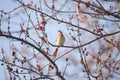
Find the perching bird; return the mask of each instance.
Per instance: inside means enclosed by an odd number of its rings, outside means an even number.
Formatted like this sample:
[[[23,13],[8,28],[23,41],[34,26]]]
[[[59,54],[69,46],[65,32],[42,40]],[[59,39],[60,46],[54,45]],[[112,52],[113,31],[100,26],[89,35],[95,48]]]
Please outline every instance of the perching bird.
[[[62,32],[60,31],[58,31],[58,34],[56,40],[56,46],[58,46],[55,50],[53,54],[53,57],[56,57],[57,56],[57,52],[60,46],[63,46],[65,41],[65,38]]]

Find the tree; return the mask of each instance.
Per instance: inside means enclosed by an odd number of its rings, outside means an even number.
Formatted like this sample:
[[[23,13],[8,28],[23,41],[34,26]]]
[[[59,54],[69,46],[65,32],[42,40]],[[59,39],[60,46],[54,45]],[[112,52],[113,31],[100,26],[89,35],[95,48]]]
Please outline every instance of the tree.
[[[120,79],[120,43],[119,39],[120,27],[120,8],[119,1],[95,0],[63,0],[65,1],[59,0],[32,0],[28,1],[24,0],[10,0],[9,3],[10,7],[4,6],[9,9],[7,10],[4,8],[0,8],[0,61],[1,65],[0,67],[2,72],[1,75],[2,75],[1,80],[38,80],[42,79],[55,80],[81,80],[79,79],[86,80],[116,80]],[[56,54],[57,54],[56,58],[53,56],[54,48],[58,47],[55,43],[55,39],[58,28],[62,31],[66,39],[64,45],[60,47]]]

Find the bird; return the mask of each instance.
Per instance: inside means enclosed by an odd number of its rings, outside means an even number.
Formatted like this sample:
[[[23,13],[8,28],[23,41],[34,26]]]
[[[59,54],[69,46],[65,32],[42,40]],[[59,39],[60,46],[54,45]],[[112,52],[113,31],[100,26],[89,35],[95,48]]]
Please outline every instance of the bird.
[[[56,39],[56,46],[57,46],[54,52],[53,53],[53,54],[54,59],[57,55],[57,54],[59,47],[63,46],[65,42],[65,38],[62,32],[63,31],[58,30],[58,33]]]

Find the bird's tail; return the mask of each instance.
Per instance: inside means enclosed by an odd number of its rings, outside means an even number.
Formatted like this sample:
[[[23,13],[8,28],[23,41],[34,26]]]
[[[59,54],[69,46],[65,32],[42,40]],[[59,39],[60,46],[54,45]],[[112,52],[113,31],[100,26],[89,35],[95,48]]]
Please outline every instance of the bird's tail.
[[[53,53],[53,57],[56,58],[58,50],[58,46],[54,51]]]

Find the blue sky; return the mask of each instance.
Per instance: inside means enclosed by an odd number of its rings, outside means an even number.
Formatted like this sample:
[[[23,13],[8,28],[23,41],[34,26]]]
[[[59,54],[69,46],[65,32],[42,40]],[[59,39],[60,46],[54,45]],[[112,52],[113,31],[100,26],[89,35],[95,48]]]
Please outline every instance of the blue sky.
[[[66,26],[69,26],[62,23],[59,24],[59,23],[51,19],[51,20],[48,21],[45,27],[46,28],[46,32],[48,36],[48,40],[52,43],[55,44],[56,37],[57,35],[57,31],[60,30],[62,31],[65,36],[66,38],[67,36],[66,40],[65,45],[74,45],[74,40],[73,42],[67,30]],[[27,26],[27,22],[28,18],[27,18],[26,14],[22,14],[22,12],[19,16],[11,18],[11,26],[10,24],[11,28],[11,31],[16,31],[20,30],[20,26],[19,26],[22,21],[25,22],[25,25],[23,26],[24,30]],[[14,7],[20,6],[19,5],[19,3],[16,3],[10,0],[1,0],[0,5],[0,10],[5,10],[3,11],[8,12],[14,9]],[[116,24],[109,21],[102,20],[98,20],[99,22],[99,24],[104,24],[106,28],[104,29],[108,32],[110,32],[114,30],[117,30],[116,25]],[[2,37],[1,39],[0,37],[0,48],[2,47],[7,50],[11,51],[10,48],[12,46],[8,46],[12,44],[10,40],[7,39]],[[81,37],[83,42],[84,43],[96,37],[90,36],[92,35],[86,32],[84,32],[83,35],[86,35]],[[76,69],[77,68],[81,69],[81,65],[75,64],[71,64],[71,66],[69,66],[69,70],[67,72],[71,75]],[[71,59],[75,58],[78,64],[79,62],[79,54],[77,54],[77,50],[73,52],[70,52],[73,54],[68,54],[67,56],[63,56],[66,58],[67,57],[73,58]],[[93,43],[95,44],[90,44],[90,46],[93,46],[88,48],[96,52],[98,51],[99,44],[101,43],[98,42]],[[61,13],[57,15],[57,18],[62,19],[62,18],[66,21],[68,21],[68,14],[65,14]],[[34,12],[30,10],[27,11],[32,14],[31,17],[32,17],[32,21],[33,21],[36,27],[37,27],[37,23],[35,15],[35,12]],[[71,6],[72,5],[72,7],[75,7],[74,2],[73,4],[70,0],[69,4],[71,4],[71,5],[65,5],[65,9],[64,7],[63,10],[68,10],[70,8],[74,10],[75,8],[71,8]],[[8,23],[7,23],[8,21],[3,21],[2,26],[1,24],[2,28],[3,31],[7,31]],[[35,41],[39,40],[37,36],[34,34],[37,34],[33,31],[35,30],[30,30],[30,32]],[[0,72],[3,73],[1,77],[0,76],[0,80],[3,80],[5,76],[4,70],[5,68],[1,69],[0,68]],[[45,7],[43,7],[43,12],[47,12],[50,16],[51,15],[51,11]],[[68,51],[68,49],[61,48],[59,54],[63,52],[64,51]],[[90,22],[90,24],[93,26],[88,25],[88,27],[93,28],[94,28],[94,22]],[[56,9],[59,9],[59,5],[63,3],[61,1],[57,4],[56,5]],[[62,63],[60,64],[65,64],[65,62],[60,60],[56,62],[57,64]],[[104,4],[104,5],[106,9],[110,8],[107,6],[113,3],[106,3],[108,4]],[[80,24],[80,27],[86,27],[86,25]],[[16,12],[16,11],[10,14],[12,15],[9,16],[13,16]],[[19,45],[15,44],[17,47],[17,48],[21,49]],[[63,66],[61,65],[58,67],[62,70]],[[5,19],[6,20],[6,19],[8,16],[9,15],[4,15]],[[54,49],[52,46],[51,50],[51,54]],[[30,0],[24,0],[26,3]],[[94,19],[90,17],[91,21],[94,20]],[[83,76],[84,75],[80,74],[79,77]],[[76,74],[79,73],[79,69],[76,73]],[[41,21],[41,17],[39,17],[40,22]],[[72,22],[74,23],[78,23],[76,21]],[[30,26],[28,27],[33,27],[31,26],[33,25],[29,24]],[[36,1],[35,3],[39,3],[37,2],[39,0],[37,0]],[[45,19],[48,19],[48,17],[45,17]],[[37,31],[40,33],[41,33],[41,31]],[[49,1],[48,4],[50,5]],[[17,35],[15,34],[14,34],[15,36]],[[18,11],[20,10],[19,8]],[[120,24],[119,22],[118,25]],[[115,26],[110,26],[113,25]],[[75,78],[77,77],[72,77]],[[114,3],[113,5],[115,5]],[[94,46],[95,45],[97,46]],[[74,67],[75,66],[77,67]]]

